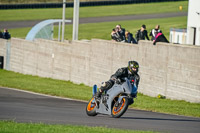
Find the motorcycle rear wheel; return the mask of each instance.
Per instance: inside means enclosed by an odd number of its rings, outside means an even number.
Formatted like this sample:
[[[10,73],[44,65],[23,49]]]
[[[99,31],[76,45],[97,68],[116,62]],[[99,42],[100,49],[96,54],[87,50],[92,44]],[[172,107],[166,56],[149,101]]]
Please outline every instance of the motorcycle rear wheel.
[[[94,102],[95,98],[94,100],[94,96],[89,102],[86,107],[86,112],[88,116],[96,116],[97,115],[96,110],[96,102]]]
[[[128,109],[129,101],[128,103],[128,98],[124,97],[124,99],[123,97],[121,103],[116,102],[113,107],[112,109],[112,113],[111,111],[112,114],[112,117],[117,118],[121,117],[126,111]]]

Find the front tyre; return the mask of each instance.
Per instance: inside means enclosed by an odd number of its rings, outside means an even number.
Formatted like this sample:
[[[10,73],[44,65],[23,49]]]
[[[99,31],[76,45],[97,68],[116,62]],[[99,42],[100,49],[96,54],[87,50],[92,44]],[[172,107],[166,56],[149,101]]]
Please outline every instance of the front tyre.
[[[121,117],[126,111],[128,109],[129,101],[128,103],[128,98],[124,97],[123,99],[122,97],[121,103],[116,102],[113,107],[112,110],[112,117],[117,118]]]
[[[96,116],[97,115],[96,110],[96,104],[94,96],[89,102],[86,107],[86,112],[88,116]]]

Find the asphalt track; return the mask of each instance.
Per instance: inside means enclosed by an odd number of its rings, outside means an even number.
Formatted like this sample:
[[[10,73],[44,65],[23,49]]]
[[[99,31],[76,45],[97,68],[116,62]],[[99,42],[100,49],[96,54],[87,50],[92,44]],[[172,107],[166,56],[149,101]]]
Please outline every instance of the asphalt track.
[[[143,20],[148,19],[165,18],[174,17],[187,16],[187,12],[178,12],[174,13],[169,13],[153,14],[149,14],[135,15],[131,15],[115,16],[99,17],[81,18],[80,18],[79,22],[80,24],[91,23],[110,22],[114,22],[128,20]],[[32,27],[38,23],[42,21],[43,20],[33,20],[29,21],[1,21],[0,24],[0,29],[6,28],[8,29],[21,28],[28,27]]]
[[[68,99],[56,98],[51,96],[47,96],[25,92],[14,89],[0,88],[0,120],[14,120],[17,122],[29,122],[36,123],[40,122],[50,124],[67,124],[78,125],[97,126],[101,126],[111,128],[115,128],[135,130],[147,130],[164,132],[171,133],[199,133],[200,129],[200,118],[187,117],[183,116],[172,115],[145,111],[130,109],[120,118],[113,118],[107,115],[98,115],[94,117],[90,117],[86,115],[85,108],[87,103],[79,101],[73,101]]]

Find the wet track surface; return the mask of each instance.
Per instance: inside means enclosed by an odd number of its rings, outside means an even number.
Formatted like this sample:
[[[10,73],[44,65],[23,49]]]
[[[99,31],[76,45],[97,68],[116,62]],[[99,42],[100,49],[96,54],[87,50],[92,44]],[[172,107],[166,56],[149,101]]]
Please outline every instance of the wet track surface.
[[[98,115],[94,117],[90,117],[86,115],[85,108],[87,103],[85,102],[74,101],[65,99],[61,99],[52,97],[39,95],[20,91],[14,90],[12,89],[0,88],[0,120],[14,120],[18,122],[39,122],[51,124],[69,124],[78,125],[97,126],[101,126],[105,127],[135,130],[149,130],[165,132],[176,133],[199,133],[200,129],[200,118],[187,117],[181,116],[171,115],[159,113],[129,109],[121,118],[113,118],[107,115]]]

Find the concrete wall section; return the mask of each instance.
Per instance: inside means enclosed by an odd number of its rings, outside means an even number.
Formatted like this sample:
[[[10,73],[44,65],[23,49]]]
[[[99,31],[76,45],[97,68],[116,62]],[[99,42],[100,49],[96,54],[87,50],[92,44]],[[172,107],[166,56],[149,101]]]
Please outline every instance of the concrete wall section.
[[[6,54],[7,46],[6,48],[7,40],[3,39],[0,39],[0,56],[3,56],[4,58],[4,63],[3,68],[6,69]]]
[[[140,61],[141,69],[140,73],[141,77],[140,91],[145,94],[153,96],[160,94],[164,95],[169,98],[173,99],[184,100],[192,102],[200,102],[200,47],[181,45],[164,44],[161,43],[155,46],[151,45],[147,42],[143,42],[142,44],[140,57],[142,58]]]
[[[141,79],[139,86],[139,92],[143,93],[150,96],[156,96],[159,94],[165,95],[167,98],[190,101],[191,102],[200,102],[200,47],[187,45],[178,45],[162,43],[157,43],[157,45],[153,45],[152,42],[146,41],[140,41],[139,45],[123,43],[119,43],[103,40],[94,39],[90,41],[75,41],[71,42],[67,41],[63,43],[54,41],[44,40],[36,40],[35,42],[31,42],[21,39],[12,38],[11,41],[10,70],[26,74],[37,75],[43,77],[47,77],[64,80],[69,80],[75,83],[83,83],[90,86],[94,84],[100,85],[100,82],[107,81],[114,72],[119,68],[126,67],[129,60],[135,60],[139,62],[140,66],[140,70],[139,72]],[[0,41],[0,55],[6,56],[6,41]]]
[[[166,81],[167,75],[167,70],[168,52],[168,46],[164,44],[165,45],[157,45],[155,46],[151,44],[148,43],[150,42],[143,42],[140,48],[139,63],[140,61],[140,74],[141,78],[140,87],[141,88],[140,91],[141,91],[145,94],[153,96],[157,96],[159,94],[165,95],[166,93],[167,79]]]
[[[169,54],[167,79],[168,83],[167,90],[167,96],[169,96],[174,99],[185,100],[189,98],[187,97],[192,97],[191,101],[196,102],[194,101],[199,101],[200,91],[200,47],[196,47],[178,46],[172,46],[174,47],[169,47]]]

